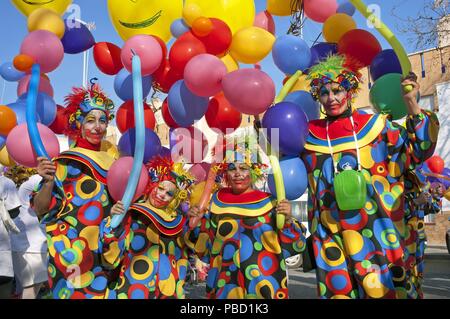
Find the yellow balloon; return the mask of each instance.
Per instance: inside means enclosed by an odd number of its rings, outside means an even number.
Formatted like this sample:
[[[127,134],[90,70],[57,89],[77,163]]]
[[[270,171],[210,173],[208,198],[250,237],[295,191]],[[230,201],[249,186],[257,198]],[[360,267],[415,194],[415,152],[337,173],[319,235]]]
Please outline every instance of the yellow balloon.
[[[199,183],[192,186],[192,188],[190,196],[190,205],[192,206],[197,205],[200,201],[202,194],[203,194],[206,183],[206,181],[203,181]]]
[[[233,34],[242,28],[252,26],[255,18],[255,7],[254,0],[185,0],[185,7],[194,4],[200,8],[202,16],[217,18],[224,21],[230,28]]]
[[[260,61],[271,52],[275,39],[274,35],[262,28],[251,26],[240,30],[234,34],[230,48],[230,55],[236,60],[243,63],[252,64],[256,63]]]
[[[450,201],[450,188],[449,191],[448,189],[444,195],[445,198]]]
[[[228,73],[239,69],[239,64],[229,53],[221,58],[222,62],[224,63],[227,68]]]
[[[135,1],[113,0],[108,0],[108,9],[110,18],[116,30],[121,38],[125,41],[132,36],[140,34],[155,35],[159,37],[166,42],[171,38],[170,27],[172,22],[177,19],[181,18],[183,4],[183,0],[143,0]]]
[[[9,156],[6,146],[4,146],[0,151],[0,164],[2,164],[4,166],[8,167],[12,166],[16,164],[13,159]]]
[[[27,24],[29,33],[36,30],[46,30],[52,32],[60,38],[62,38],[64,34],[65,28],[65,24],[62,18],[58,14],[53,11],[49,9],[44,8],[40,8],[33,11],[28,17]]]
[[[72,0],[26,0],[28,1],[20,0],[12,0],[12,2],[20,12],[26,16],[28,16],[34,11],[40,8],[44,8],[49,9],[57,13],[58,15],[62,15],[66,10],[68,6],[72,3]]]
[[[324,23],[323,28],[323,36],[327,42],[334,43],[338,43],[342,36],[349,31],[358,28],[356,23],[351,16],[343,13],[336,13],[328,18]]]
[[[107,140],[102,140],[100,150],[105,152],[115,159],[119,159],[120,155],[120,154],[117,147],[114,144]]]
[[[196,4],[188,4],[190,5],[185,5],[183,8],[183,13],[182,13],[184,21],[185,21],[187,25],[191,26],[196,19],[202,16],[202,12],[200,7]]]
[[[310,90],[310,82],[311,81],[307,80],[307,75],[302,74],[299,78],[290,91],[291,92],[298,91],[300,90],[309,92]]]
[[[292,12],[291,1],[292,0],[267,0],[267,11],[273,15],[280,16],[290,16]]]

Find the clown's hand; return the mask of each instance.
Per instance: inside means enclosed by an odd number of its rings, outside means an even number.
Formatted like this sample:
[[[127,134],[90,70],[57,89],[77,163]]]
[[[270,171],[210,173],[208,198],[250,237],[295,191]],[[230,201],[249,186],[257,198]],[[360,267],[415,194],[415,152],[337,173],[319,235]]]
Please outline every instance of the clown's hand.
[[[4,204],[4,199],[0,199],[0,218],[3,223],[5,227],[8,232],[19,233],[20,231],[19,229],[11,218]]]
[[[111,209],[111,215],[121,215],[125,213],[124,207],[122,201],[118,201],[116,204],[115,203]]]

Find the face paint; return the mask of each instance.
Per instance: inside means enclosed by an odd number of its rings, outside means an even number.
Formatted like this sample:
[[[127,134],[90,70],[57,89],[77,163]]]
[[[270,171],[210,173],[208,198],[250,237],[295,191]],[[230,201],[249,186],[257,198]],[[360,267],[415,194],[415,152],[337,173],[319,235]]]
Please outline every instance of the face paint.
[[[251,183],[250,168],[248,165],[241,163],[236,164],[230,163],[228,167],[227,174],[227,180],[231,188],[233,193],[240,194],[251,190]]]
[[[348,92],[344,89],[337,83],[333,83],[324,85],[320,89],[320,93],[319,99],[320,103],[324,106],[327,115],[334,116],[339,116],[347,110],[348,106]]]
[[[83,138],[84,138],[89,142],[94,145],[100,144],[106,132],[107,124],[107,120],[106,116],[103,111],[97,110],[93,110],[86,116],[83,122],[82,129],[81,133]]]
[[[167,206],[173,199],[175,195],[176,188],[175,184],[169,181],[164,181],[160,183],[155,187],[154,187],[149,196],[149,200],[150,204],[157,208],[163,208]]]

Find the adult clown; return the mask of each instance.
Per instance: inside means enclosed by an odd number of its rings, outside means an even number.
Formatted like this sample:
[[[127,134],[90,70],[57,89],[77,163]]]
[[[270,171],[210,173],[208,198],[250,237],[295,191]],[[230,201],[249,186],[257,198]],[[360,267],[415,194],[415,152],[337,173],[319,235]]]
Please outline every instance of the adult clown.
[[[98,236],[100,223],[109,213],[112,204],[106,186],[106,174],[114,159],[111,155],[100,150],[109,122],[112,118],[113,103],[100,89],[96,83],[89,88],[74,88],[72,93],[65,98],[66,106],[67,128],[65,134],[74,142],[74,146],[51,161],[44,157],[38,157],[38,173],[43,179],[39,186],[38,191],[32,194],[32,204],[38,216],[43,217],[42,222],[46,224],[48,251],[48,267],[49,283],[53,298],[61,299],[96,298],[104,298],[107,282],[107,274],[102,267],[98,252]],[[57,187],[56,178],[61,182],[62,187]]]
[[[372,115],[356,112],[351,102],[360,85],[360,74],[355,70],[359,68],[341,56],[332,56],[310,69],[311,95],[323,105],[327,117],[309,122],[309,132],[302,157],[308,172],[309,191],[308,198],[308,214],[314,252],[319,298],[406,298],[414,287],[407,280],[408,267],[406,263],[405,240],[409,234],[405,219],[404,176],[407,171],[416,167],[433,154],[436,144],[439,123],[434,113],[420,109],[416,99],[419,87],[413,74],[405,78],[401,85],[413,85],[413,90],[403,95],[408,113],[406,129],[390,121],[387,115],[379,114]]]

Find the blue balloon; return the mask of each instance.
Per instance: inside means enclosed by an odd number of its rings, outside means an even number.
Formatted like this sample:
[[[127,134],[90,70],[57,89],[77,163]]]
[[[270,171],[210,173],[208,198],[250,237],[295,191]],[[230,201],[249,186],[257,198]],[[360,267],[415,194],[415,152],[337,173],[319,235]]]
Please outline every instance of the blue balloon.
[[[18,124],[26,123],[26,99],[21,99],[19,98],[16,102],[8,104],[7,106],[15,112],[17,120],[17,124],[20,125]]]
[[[311,65],[314,65],[319,63],[327,58],[328,56],[332,55],[337,54],[338,51],[337,44],[333,43],[322,42],[315,45],[311,47]]]
[[[443,173],[442,171],[442,175],[444,175],[446,177],[450,178],[450,168],[444,168]],[[450,186],[450,181],[449,181],[446,179],[442,179],[444,185],[447,190]]]
[[[303,195],[307,188],[308,181],[306,168],[302,160],[298,157],[286,157],[281,159],[279,163],[282,173],[285,188],[286,200],[294,200],[298,198]],[[276,189],[273,174],[270,174],[268,178],[268,185],[270,190],[272,194],[276,195]]]
[[[95,45],[95,40],[92,34],[85,24],[75,20],[71,19],[69,20],[65,19],[65,32],[61,41],[63,45],[65,53],[71,54],[75,54],[83,52]]]
[[[300,91],[295,91],[288,94],[284,100],[284,102],[291,102],[298,105],[305,113],[309,121],[321,118],[320,117],[320,108],[319,104],[314,100],[309,92],[298,90]]]
[[[173,21],[170,27],[171,34],[176,38],[180,37],[180,36],[188,31],[189,31],[189,26],[185,24],[184,20],[182,19],[177,19]]]
[[[297,71],[300,70],[304,71],[306,69],[310,66],[311,58],[311,51],[306,42],[302,39],[296,36],[290,35],[282,35],[276,39],[272,49],[272,56],[275,64],[283,73],[288,74],[293,74]]]
[[[394,50],[390,49],[382,51],[376,55],[371,64],[370,69],[370,73],[373,81],[375,81],[384,75],[391,73],[397,73],[402,74],[402,70],[400,62]]]
[[[169,157],[170,159],[171,155],[171,150],[169,148],[162,146],[161,147],[160,156],[163,157]]]
[[[200,97],[191,92],[184,83],[184,80],[179,80],[173,84],[168,93],[168,106],[170,114],[176,123],[182,127],[188,127],[194,124],[195,120],[198,120],[202,118],[206,112],[208,106],[209,100],[207,97]]]
[[[118,97],[124,101],[133,100],[133,79],[131,74],[124,68],[115,76],[114,83],[114,89]],[[149,94],[151,89],[152,78],[150,75],[142,78],[142,93],[144,98]]]
[[[4,62],[0,67],[0,76],[7,81],[14,82],[20,80],[24,75],[25,77],[25,73],[17,70],[14,66],[12,62]]]
[[[47,126],[53,123],[56,117],[57,111],[57,106],[53,98],[45,93],[41,92],[37,94],[36,105],[36,115],[38,122]],[[27,97],[27,92],[19,97],[18,101],[26,101]]]
[[[353,16],[356,10],[356,8],[349,2],[344,2],[340,4],[337,10],[337,13],[342,13],[346,14],[350,16]]]
[[[297,156],[303,151],[307,135],[308,135],[308,121],[307,117],[301,108],[297,105],[291,102],[281,102],[268,109],[264,115],[262,122],[262,127],[267,129],[267,137],[274,150],[279,149],[282,154],[287,155],[292,155]],[[278,141],[273,139],[277,138],[276,131],[272,131],[272,129],[278,129]]]
[[[1,135],[0,136],[0,149],[2,149],[6,142],[6,137]]]
[[[154,156],[160,154],[161,150],[161,142],[157,134],[153,131],[145,127],[145,145],[143,163],[147,162]],[[118,144],[118,148],[120,152],[121,156],[133,156],[135,152],[136,136],[136,128],[129,128],[121,137]]]

